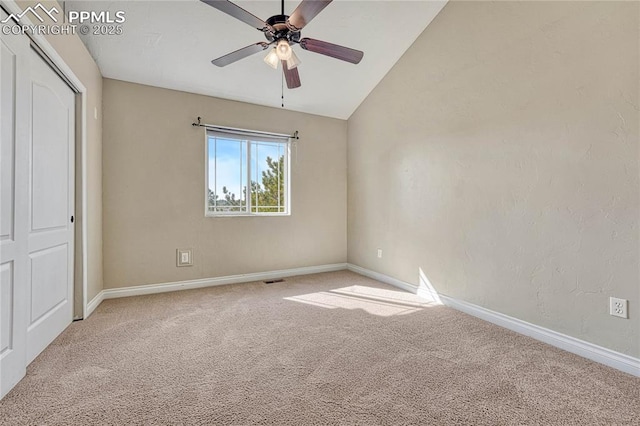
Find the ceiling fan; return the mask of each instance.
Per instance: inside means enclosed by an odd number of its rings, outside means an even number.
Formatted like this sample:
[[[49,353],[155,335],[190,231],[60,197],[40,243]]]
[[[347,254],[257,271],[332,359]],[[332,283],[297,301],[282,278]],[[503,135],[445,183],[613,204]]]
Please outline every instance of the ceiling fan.
[[[301,86],[299,75],[297,67],[301,62],[291,47],[294,44],[299,44],[302,49],[331,57],[355,64],[359,63],[363,57],[364,52],[327,42],[309,38],[301,38],[301,30],[333,0],[303,0],[289,17],[284,14],[284,0],[282,0],[281,14],[273,16],[264,21],[228,0],[200,0],[203,2],[263,32],[268,42],[259,42],[240,49],[213,60],[212,63],[217,66],[223,67],[275,45],[269,52],[264,61],[273,68],[277,70],[278,62],[282,63],[285,80],[289,89],[293,89]]]

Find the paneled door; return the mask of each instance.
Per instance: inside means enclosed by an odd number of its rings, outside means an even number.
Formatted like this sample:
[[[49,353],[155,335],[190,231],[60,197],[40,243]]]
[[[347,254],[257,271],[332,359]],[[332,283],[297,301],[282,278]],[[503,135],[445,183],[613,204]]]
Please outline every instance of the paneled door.
[[[31,127],[29,168],[28,227],[27,241],[28,255],[27,279],[28,294],[27,365],[73,321],[73,254],[74,228],[73,223],[74,189],[74,178],[75,100],[73,91],[66,84],[32,49],[30,55],[31,80],[30,91],[30,117]]]
[[[0,39],[0,122],[1,154],[0,185],[2,190],[0,202],[0,397],[4,396],[24,375],[28,364],[72,322],[73,310],[74,170],[75,120],[75,94],[30,46],[27,36],[1,34]],[[6,15],[0,11],[3,20]]]
[[[28,154],[27,138],[29,129],[28,120],[29,111],[27,97],[17,95],[27,93],[30,82],[28,61],[29,41],[24,36],[2,34],[0,38],[0,224],[0,397],[4,396],[24,375],[26,370],[26,355],[27,303],[26,273],[27,269],[27,223]],[[5,20],[6,14],[0,9],[0,17]]]

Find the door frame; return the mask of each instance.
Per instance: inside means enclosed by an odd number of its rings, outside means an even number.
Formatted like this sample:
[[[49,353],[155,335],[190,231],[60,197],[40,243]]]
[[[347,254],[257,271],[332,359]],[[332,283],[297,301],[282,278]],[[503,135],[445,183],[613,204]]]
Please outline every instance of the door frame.
[[[87,197],[88,193],[87,184],[87,107],[88,103],[86,87],[44,36],[37,34],[28,34],[29,38],[57,69],[73,86],[72,90],[77,91],[76,98],[76,122],[75,143],[76,149],[80,146],[80,170],[76,169],[74,185],[77,189],[77,178],[81,179],[80,203],[81,213],[81,222],[80,231],[81,235],[80,244],[81,259],[78,259],[74,251],[74,265],[81,264],[81,273],[80,283],[74,273],[74,298],[77,294],[78,287],[80,286],[82,297],[82,309],[80,313],[74,311],[74,319],[85,319],[92,312],[88,312],[87,290],[88,286],[88,238],[87,234],[88,228],[87,218],[88,202]],[[13,0],[0,0],[0,5],[9,13],[20,13],[23,9]],[[28,14],[21,18],[21,22],[27,25],[35,25]],[[76,201],[75,206],[77,218],[78,203]]]

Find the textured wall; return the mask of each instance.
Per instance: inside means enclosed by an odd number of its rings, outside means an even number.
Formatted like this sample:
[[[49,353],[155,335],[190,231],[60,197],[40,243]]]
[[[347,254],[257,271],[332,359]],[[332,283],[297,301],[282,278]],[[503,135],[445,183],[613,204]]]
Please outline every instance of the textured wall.
[[[195,279],[346,262],[346,147],[347,125],[346,121],[191,94],[104,79],[104,288],[110,288]],[[283,217],[204,217],[205,153],[205,130],[190,126],[197,116],[202,116],[204,122],[241,128],[288,133],[299,130],[301,138],[292,150],[291,187],[292,216]],[[194,266],[177,268],[175,258],[177,248],[194,248]]]
[[[421,270],[439,292],[634,356],[640,356],[639,211],[638,129],[639,115],[639,2],[450,2],[348,121],[348,262],[416,284]],[[630,302],[630,320],[608,316],[608,296],[627,298]],[[383,259],[376,259],[376,248],[383,248]]]

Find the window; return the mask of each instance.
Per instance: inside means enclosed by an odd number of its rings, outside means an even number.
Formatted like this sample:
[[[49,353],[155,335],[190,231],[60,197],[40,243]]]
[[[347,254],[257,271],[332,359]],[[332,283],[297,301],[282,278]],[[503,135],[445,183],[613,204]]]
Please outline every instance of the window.
[[[252,136],[207,130],[207,156],[206,175],[207,191],[205,203],[207,216],[242,215],[289,215],[289,162],[290,152],[288,139],[257,135]]]

